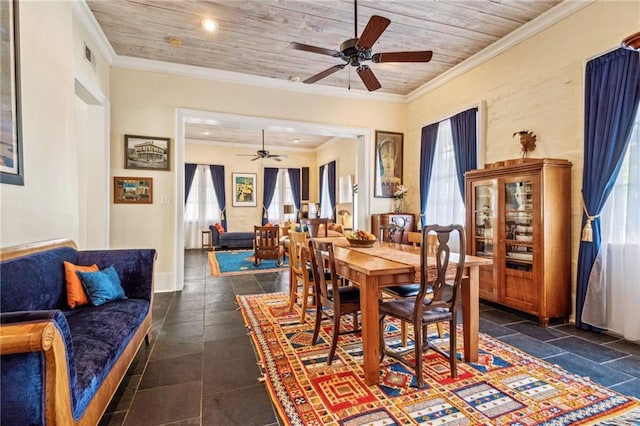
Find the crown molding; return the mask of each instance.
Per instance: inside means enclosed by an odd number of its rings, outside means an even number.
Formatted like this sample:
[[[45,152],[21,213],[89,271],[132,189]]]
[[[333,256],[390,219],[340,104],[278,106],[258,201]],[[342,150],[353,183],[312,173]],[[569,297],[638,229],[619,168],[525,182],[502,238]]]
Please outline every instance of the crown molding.
[[[361,99],[385,102],[405,103],[405,96],[382,93],[372,93],[364,91],[318,85],[308,85],[298,82],[292,82],[278,79],[233,72],[183,64],[171,63],[147,59],[124,56],[116,56],[112,64],[113,67],[171,74],[187,77],[254,86],[262,88],[292,91],[301,93],[353,99]]]
[[[438,88],[524,41],[549,27],[572,15],[580,10],[596,1],[597,0],[564,0],[564,1],[536,18],[520,27],[462,62],[444,73],[426,83],[417,89],[406,95],[405,101],[409,103],[429,92]]]
[[[116,55],[115,51],[108,40],[87,4],[85,0],[71,1],[72,10],[73,14],[77,17],[83,27],[89,34],[92,40],[96,45],[97,48],[110,66],[112,64]]]

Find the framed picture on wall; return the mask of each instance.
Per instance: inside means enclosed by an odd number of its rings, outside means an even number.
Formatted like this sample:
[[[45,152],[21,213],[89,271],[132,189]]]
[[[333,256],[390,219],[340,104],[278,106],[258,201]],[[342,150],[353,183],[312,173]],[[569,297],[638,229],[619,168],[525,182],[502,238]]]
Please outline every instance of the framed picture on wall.
[[[135,204],[153,204],[153,182],[151,177],[114,177],[114,203]]]
[[[256,173],[232,173],[233,191],[233,201],[232,205],[235,207],[240,206],[257,206],[256,181]]]
[[[19,64],[18,15],[18,1],[8,1],[2,0],[0,11],[0,26],[3,30],[1,37],[2,53],[0,57],[0,72],[2,84],[2,96],[0,96],[1,125],[0,154],[0,182],[15,185],[24,185],[23,158],[21,123],[21,108]]]
[[[129,135],[125,135],[124,162],[126,169],[140,169],[164,171],[170,170],[169,156],[170,154],[170,138]]]
[[[387,198],[394,198],[394,193],[397,186],[402,184],[403,168],[403,134],[399,133],[383,131],[375,131],[375,152],[374,175],[374,197]]]

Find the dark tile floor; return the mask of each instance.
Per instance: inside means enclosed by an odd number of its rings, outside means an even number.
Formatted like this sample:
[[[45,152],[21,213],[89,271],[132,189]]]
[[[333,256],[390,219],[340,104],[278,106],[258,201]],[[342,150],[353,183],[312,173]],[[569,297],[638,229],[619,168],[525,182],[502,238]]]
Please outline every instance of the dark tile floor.
[[[288,291],[288,273],[278,273],[216,278],[210,276],[206,253],[191,249],[185,257],[185,284],[183,292],[156,294],[153,309],[153,340],[151,345],[142,347],[101,422],[105,425],[279,425],[278,419],[264,386],[256,380],[260,375],[255,353],[236,304],[236,295]],[[640,398],[640,346],[612,336],[581,331],[570,325],[556,325],[543,329],[533,319],[489,305],[481,305],[480,330],[532,355],[546,360],[622,393]]]

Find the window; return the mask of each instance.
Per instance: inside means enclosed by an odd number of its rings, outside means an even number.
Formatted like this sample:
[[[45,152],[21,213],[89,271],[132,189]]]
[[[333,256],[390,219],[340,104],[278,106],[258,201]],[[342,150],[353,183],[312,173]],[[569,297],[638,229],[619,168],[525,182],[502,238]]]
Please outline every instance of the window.
[[[630,341],[640,341],[640,323],[637,319],[637,302],[640,298],[640,284],[638,284],[636,267],[640,254],[640,189],[640,110],[639,110],[623,162],[615,184],[602,212],[601,218],[602,244],[599,255],[603,266],[602,274],[607,295],[606,300],[606,328]]]
[[[426,211],[426,224],[465,224],[465,207],[458,185],[450,120],[447,119],[439,123],[435,155],[433,166]]]
[[[285,218],[283,205],[288,204],[294,205],[294,203],[289,176],[288,169],[279,169],[278,175],[275,189],[271,204],[268,210],[269,223],[284,223],[287,219],[292,220],[294,215],[288,215],[291,217]]]
[[[200,231],[207,230],[210,225],[220,221],[220,210],[213,186],[210,169],[208,165],[198,165],[194,177],[185,207],[184,218],[184,222],[185,248],[201,248],[201,236]]]

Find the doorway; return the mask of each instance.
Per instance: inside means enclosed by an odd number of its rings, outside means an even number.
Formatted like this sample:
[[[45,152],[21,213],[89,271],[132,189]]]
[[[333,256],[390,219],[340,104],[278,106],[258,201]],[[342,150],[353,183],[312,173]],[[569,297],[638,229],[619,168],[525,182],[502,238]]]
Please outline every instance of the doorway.
[[[175,290],[180,292],[184,285],[184,229],[183,225],[184,209],[184,183],[185,133],[187,122],[209,123],[213,125],[234,127],[241,126],[264,128],[272,126],[295,129],[303,133],[310,133],[327,134],[339,137],[353,138],[357,140],[357,155],[355,167],[355,182],[360,182],[354,201],[354,226],[359,223],[362,227],[370,210],[369,201],[369,186],[367,182],[371,181],[370,169],[363,166],[373,162],[371,143],[371,130],[366,128],[325,125],[314,123],[246,116],[197,110],[182,109],[175,109],[175,145],[174,166],[176,171],[174,186],[175,213],[174,240]]]

